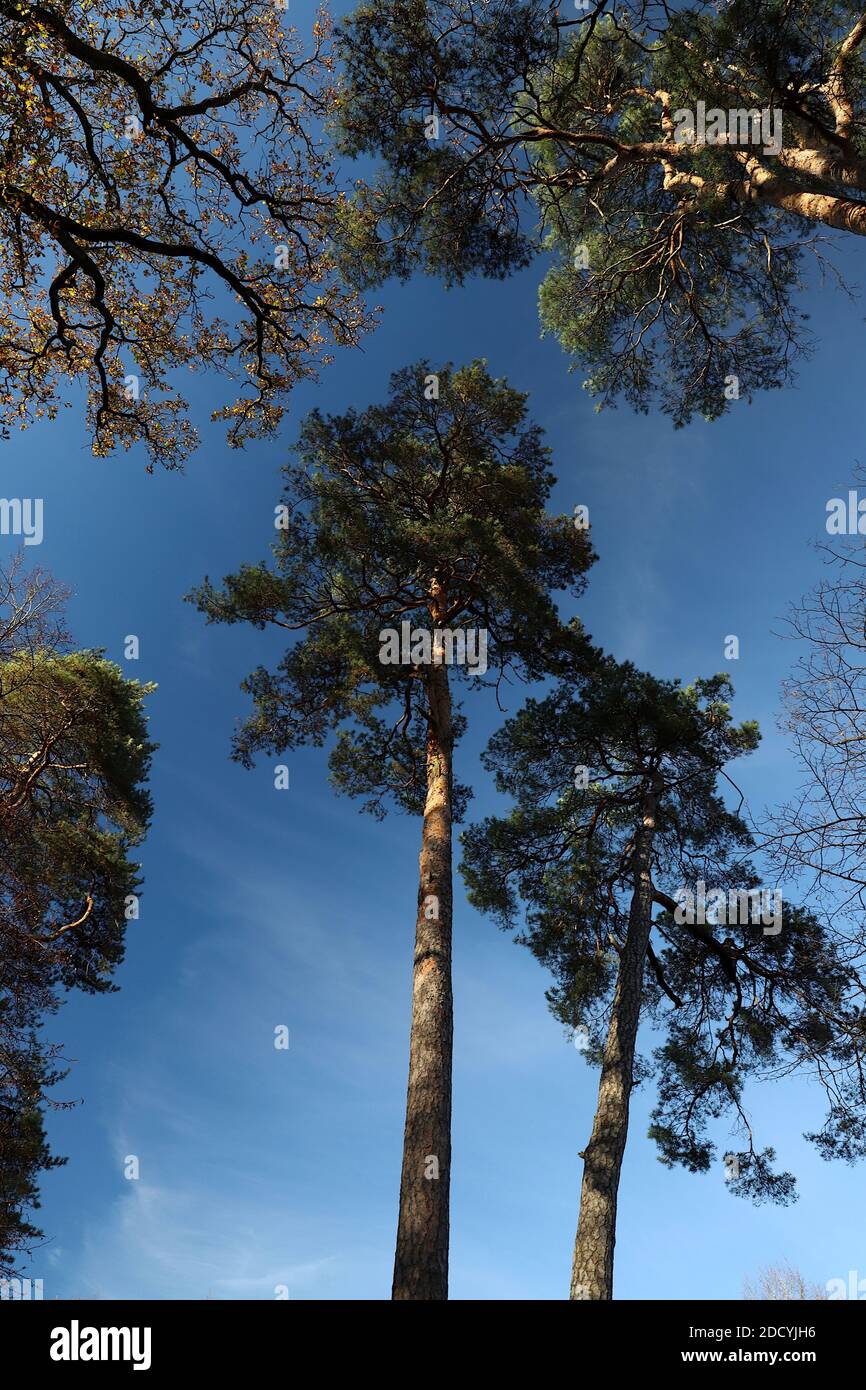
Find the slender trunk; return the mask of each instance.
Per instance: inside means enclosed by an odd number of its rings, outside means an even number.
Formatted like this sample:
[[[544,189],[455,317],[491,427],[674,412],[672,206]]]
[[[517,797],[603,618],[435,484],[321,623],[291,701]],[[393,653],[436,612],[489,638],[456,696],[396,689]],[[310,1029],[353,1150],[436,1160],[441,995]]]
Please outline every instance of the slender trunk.
[[[579,1216],[574,1251],[570,1297],[574,1299],[611,1299],[619,1179],[627,1135],[630,1094],[633,1081],[633,1063],[642,997],[644,967],[652,920],[652,849],[655,828],[657,781],[644,797],[642,824],[636,836],[634,859],[634,882],[627,937],[621,956],[599,1085],[597,1106],[591,1138],[584,1153],[584,1169]]]
[[[409,1072],[399,1213],[392,1298],[402,1300],[446,1300],[448,1287],[449,1204],[451,1148],[452,998],[451,965],[452,896],[452,715],[446,667],[433,666],[428,679],[430,710],[427,745],[427,793],[423,825],[415,947]]]

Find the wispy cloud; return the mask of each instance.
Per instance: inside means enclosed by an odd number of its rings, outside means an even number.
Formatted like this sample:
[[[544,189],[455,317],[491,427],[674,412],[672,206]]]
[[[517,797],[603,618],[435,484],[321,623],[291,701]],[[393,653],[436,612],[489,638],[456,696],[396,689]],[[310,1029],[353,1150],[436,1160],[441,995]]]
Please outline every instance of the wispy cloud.
[[[322,1276],[339,1268],[340,1256],[336,1253],[294,1263],[287,1254],[292,1244],[286,1213],[274,1208],[269,1196],[263,1197],[249,1189],[232,1196],[224,1190],[210,1194],[197,1187],[170,1188],[139,1181],[129,1183],[129,1190],[111,1204],[103,1221],[87,1233],[81,1258],[73,1274],[81,1297],[198,1299],[209,1297],[273,1299],[282,1285],[288,1289],[289,1297],[310,1296],[321,1284]]]

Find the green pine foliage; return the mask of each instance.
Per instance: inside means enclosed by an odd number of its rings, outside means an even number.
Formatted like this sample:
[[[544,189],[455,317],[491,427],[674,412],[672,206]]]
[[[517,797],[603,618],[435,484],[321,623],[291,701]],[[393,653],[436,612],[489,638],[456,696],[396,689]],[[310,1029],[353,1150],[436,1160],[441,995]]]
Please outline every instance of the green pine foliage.
[[[632,852],[648,779],[662,777],[651,862],[656,914],[645,965],[641,1015],[655,1044],[652,1057],[634,1060],[637,1076],[655,1076],[658,1097],[650,1132],[663,1163],[705,1173],[716,1158],[717,1124],[724,1117],[745,1140],[729,1158],[729,1189],[756,1201],[793,1199],[794,1179],[772,1171],[772,1148],[757,1148],[743,1096],[747,1081],[770,1080],[796,1069],[821,1076],[829,1101],[825,1129],[815,1139],[823,1153],[852,1158],[866,1152],[866,1108],[857,1088],[866,1028],[859,1004],[863,991],[841,941],[809,911],[783,902],[780,929],[764,932],[762,924],[682,922],[678,892],[701,881],[730,895],[757,889],[760,882],[752,862],[753,838],[743,818],[726,804],[730,761],[755,749],[760,735],[754,722],[735,724],[730,713],[731,685],[725,674],[686,685],[658,679],[599,654],[596,665],[539,700],[532,700],[492,738],[485,760],[514,809],[465,830],[462,870],[471,901],[527,946],[554,978],[546,997],[554,1015],[570,1030],[585,1029],[587,1058],[599,1061],[614,1004],[619,958],[629,927]]]

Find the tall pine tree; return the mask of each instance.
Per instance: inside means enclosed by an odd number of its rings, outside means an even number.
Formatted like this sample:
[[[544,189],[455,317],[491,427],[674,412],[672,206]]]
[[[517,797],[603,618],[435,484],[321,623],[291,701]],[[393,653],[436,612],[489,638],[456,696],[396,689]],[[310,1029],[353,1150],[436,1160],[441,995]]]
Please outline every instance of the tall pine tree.
[[[511,675],[532,678],[560,668],[582,646],[579,631],[561,625],[552,596],[558,590],[580,593],[592,556],[587,533],[544,511],[553,480],[541,430],[527,419],[526,397],[490,375],[482,363],[434,372],[423,362],[395,373],[387,403],[335,417],[313,413],[304,424],[295,461],[285,469],[286,487],[273,563],[245,566],[217,588],[207,581],[194,597],[209,620],[277,626],[299,635],[274,672],[259,668],[244,682],[255,708],[236,741],[235,756],[248,766],[258,752],[282,752],[338,734],[329,758],[333,783],[380,816],[390,803],[422,819],[408,1087],[393,1298],[419,1300],[447,1298],[452,1042],[452,825],[463,813],[469,791],[454,778],[454,747],[466,723],[454,702],[451,679],[458,675],[473,690]],[[461,661],[458,633],[473,661]]]
[[[548,1003],[601,1068],[595,1119],[587,1144],[571,1282],[571,1298],[611,1299],[618,1191],[633,1084],[653,1070],[637,1053],[638,1026],[643,1019],[663,1038],[654,1055],[659,1094],[650,1132],[663,1162],[704,1173],[716,1152],[706,1127],[727,1112],[748,1141],[724,1160],[731,1189],[758,1200],[791,1201],[795,1179],[772,1171],[773,1149],[757,1149],[742,1095],[746,1080],[803,1067],[822,1078],[830,1100],[826,1127],[816,1138],[825,1153],[834,1134],[850,1159],[864,1150],[866,1099],[860,1075],[866,1052],[863,989],[843,947],[808,914],[761,888],[749,858],[753,840],[743,819],[724,805],[719,786],[729,761],[757,747],[758,726],[731,722],[729,679],[722,674],[683,688],[602,656],[541,701],[530,701],[492,740],[485,760],[516,805],[509,816],[491,818],[465,832],[463,870],[473,903],[510,928],[523,901],[527,925],[518,937],[554,975]]]

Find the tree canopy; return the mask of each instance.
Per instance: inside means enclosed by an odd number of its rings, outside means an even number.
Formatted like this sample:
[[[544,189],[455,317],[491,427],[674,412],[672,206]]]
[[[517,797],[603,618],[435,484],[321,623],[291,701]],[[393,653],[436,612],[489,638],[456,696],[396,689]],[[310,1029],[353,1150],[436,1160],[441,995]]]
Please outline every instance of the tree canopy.
[[[64,592],[41,570],[24,571],[19,561],[0,576],[0,1202],[0,1268],[10,1269],[15,1252],[39,1236],[25,1213],[37,1203],[37,1171],[55,1165],[45,1143],[41,1108],[53,1084],[65,1073],[58,1062],[58,1046],[45,1040],[38,1030],[72,988],[99,994],[113,989],[112,974],[123,957],[127,921],[136,918],[141,869],[132,854],[145,835],[152,811],[145,786],[154,745],[148,740],[143,701],[153,687],[129,680],[99,652],[73,650],[63,624]]]
[[[322,745],[332,729],[342,729],[330,758],[335,782],[380,815],[389,800],[414,814],[424,808],[429,666],[421,659],[392,663],[382,661],[382,631],[408,620],[414,629],[473,628],[485,630],[487,674],[467,664],[448,667],[451,674],[475,682],[544,674],[580,645],[579,633],[562,627],[551,594],[558,590],[580,593],[593,556],[588,532],[543,511],[554,481],[541,429],[527,419],[526,396],[491,376],[481,361],[456,369],[421,362],[393,374],[387,403],[328,417],[315,410],[304,423],[295,461],[285,467],[286,491],[276,513],[275,564],[244,565],[219,587],[208,581],[192,596],[209,620],[277,627],[306,636],[290,647],[274,673],[259,667],[244,684],[256,708],[235,741],[235,756],[248,765],[257,751],[287,750],[306,742]]]
[[[340,147],[351,154],[379,156],[381,167],[344,217],[344,267],[359,285],[423,267],[453,283],[474,272],[503,277],[544,251],[552,258],[539,293],[543,327],[556,334],[601,405],[622,397],[642,411],[657,403],[680,425],[696,413],[715,419],[737,397],[785,384],[810,341],[797,301],[806,271],[805,252],[825,264],[824,243],[830,230],[866,233],[866,89],[863,60],[866,14],[854,0],[745,0],[671,7],[663,0],[590,3],[573,17],[551,0],[444,0],[434,5],[422,0],[364,1],[340,27],[343,85],[337,126]]]
[[[101,456],[143,440],[152,462],[177,466],[195,443],[186,402],[175,385],[176,368],[216,369],[235,381],[236,396],[215,413],[227,421],[232,444],[277,427],[289,388],[327,358],[330,344],[355,342],[364,319],[353,294],[335,280],[328,242],[339,197],[319,132],[333,105],[326,17],[319,15],[307,49],[271,0],[162,0],[154,4],[100,0],[1,0],[0,25],[0,428],[54,416],[69,385],[84,384],[94,452]]]
[[[866,738],[863,733],[866,716],[866,591],[861,536],[837,536],[821,546],[827,569],[814,591],[791,607],[784,634],[798,643],[799,657],[784,686],[784,727],[789,734],[800,775],[798,791],[761,823],[762,840],[783,873],[800,881],[835,912],[846,916],[857,940],[864,944],[863,910],[866,903]]]

